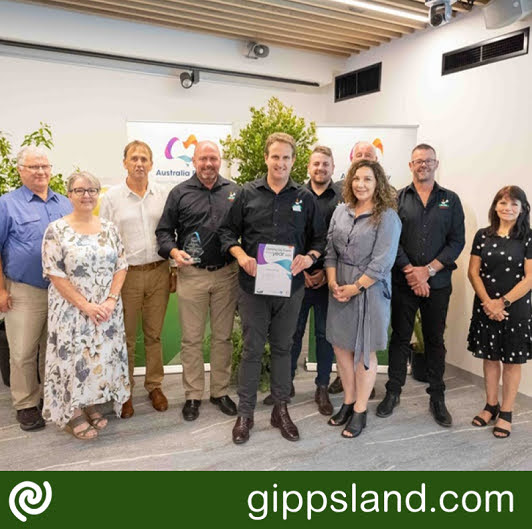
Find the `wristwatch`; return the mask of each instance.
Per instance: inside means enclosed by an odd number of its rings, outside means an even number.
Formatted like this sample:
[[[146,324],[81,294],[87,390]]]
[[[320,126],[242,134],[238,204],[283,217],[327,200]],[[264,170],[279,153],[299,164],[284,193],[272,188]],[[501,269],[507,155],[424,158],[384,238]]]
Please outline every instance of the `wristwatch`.
[[[362,293],[366,290],[366,286],[365,288],[358,280],[356,282],[355,280],[355,285],[357,289],[358,289],[360,293]]]
[[[312,253],[308,253],[305,255],[309,256],[312,260],[312,264],[315,265],[318,260],[318,258]]]
[[[506,308],[510,307],[512,303],[504,296],[502,296],[503,303],[505,308]]]
[[[109,293],[108,298],[114,299],[114,300],[118,302],[119,298],[119,295],[111,293]]]
[[[437,272],[429,263],[426,267],[428,271],[430,277],[434,277],[436,274]]]

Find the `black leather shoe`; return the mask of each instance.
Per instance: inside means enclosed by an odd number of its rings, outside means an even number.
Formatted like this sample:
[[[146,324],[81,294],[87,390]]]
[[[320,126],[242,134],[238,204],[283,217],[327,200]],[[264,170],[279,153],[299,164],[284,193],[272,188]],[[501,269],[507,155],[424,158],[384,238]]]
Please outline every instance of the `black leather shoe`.
[[[295,441],[299,440],[299,433],[296,425],[294,424],[289,415],[286,402],[282,402],[274,406],[271,416],[271,425],[274,427],[279,428],[282,436],[289,441]]]
[[[183,416],[186,421],[193,421],[197,419],[199,415],[199,408],[201,404],[201,400],[186,400],[184,405],[182,411]]]
[[[234,416],[237,415],[237,408],[235,402],[227,395],[220,397],[210,397],[210,402],[218,406],[220,410],[223,413],[230,416]]]
[[[343,387],[341,379],[338,375],[335,380],[331,383],[328,389],[328,393],[335,394],[343,392]]]
[[[430,403],[429,407],[430,411],[434,418],[437,424],[444,427],[450,427],[452,424],[452,417],[447,409],[443,398],[436,400],[430,399]]]
[[[387,392],[384,399],[381,401],[377,407],[376,414],[379,417],[384,418],[389,416],[393,413],[393,409],[400,403],[400,396],[391,392]]]
[[[326,385],[322,386],[317,386],[315,394],[315,402],[317,403],[320,414],[328,416],[332,415],[334,410],[329,398]]]
[[[32,407],[24,409],[20,410],[17,410],[17,420],[20,424],[20,428],[25,431],[32,431],[40,429],[45,427],[45,422],[38,407]]]
[[[248,441],[250,436],[250,430],[254,427],[254,422],[253,418],[239,417],[238,418],[232,430],[232,439],[235,444],[242,444]]]
[[[329,419],[328,424],[332,426],[338,426],[343,425],[350,419],[353,414],[354,410],[353,409],[354,403],[348,404],[343,403],[339,411]]]
[[[269,406],[274,405],[274,400],[272,395],[271,393],[263,400],[263,404]],[[292,381],[291,388],[290,397],[294,397],[295,395],[295,388],[293,383]],[[287,399],[287,403],[291,403],[291,399]]]
[[[345,438],[353,438],[358,437],[366,426],[367,415],[367,411],[365,411],[360,413],[354,412],[346,426],[341,435]]]

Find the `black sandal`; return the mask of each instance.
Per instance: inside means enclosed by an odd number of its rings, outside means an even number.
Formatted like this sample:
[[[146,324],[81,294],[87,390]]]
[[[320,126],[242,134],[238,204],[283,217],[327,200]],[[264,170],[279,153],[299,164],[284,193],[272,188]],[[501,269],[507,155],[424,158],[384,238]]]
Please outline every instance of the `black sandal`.
[[[484,419],[477,415],[472,421],[472,425],[478,427],[485,427],[490,422],[496,420],[499,414],[500,410],[500,404],[492,405],[486,403],[484,410],[489,412],[491,414],[491,418],[486,422]]]
[[[508,430],[500,427],[495,426],[493,429],[493,436],[499,439],[504,439],[509,437],[512,432]],[[509,423],[513,422],[512,421],[512,411],[499,411],[499,418]],[[503,435],[494,435],[497,433],[505,434]]]
[[[342,432],[342,437],[347,438],[354,438],[359,436],[362,432],[366,425],[367,411],[365,411],[360,413],[354,412],[349,422]],[[352,435],[345,435],[346,432],[350,433]]]
[[[328,424],[332,426],[339,426],[343,425],[350,419],[354,412],[353,408],[355,403],[347,404],[343,403],[339,411],[328,420]]]

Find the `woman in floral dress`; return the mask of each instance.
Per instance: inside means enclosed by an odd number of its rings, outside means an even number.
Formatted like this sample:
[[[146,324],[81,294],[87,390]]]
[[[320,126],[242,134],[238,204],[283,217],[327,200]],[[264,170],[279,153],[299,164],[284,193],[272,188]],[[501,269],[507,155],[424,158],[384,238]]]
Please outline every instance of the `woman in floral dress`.
[[[120,293],[127,271],[124,249],[117,228],[111,223],[93,215],[101,187],[99,181],[88,172],[80,172],[72,174],[67,182],[68,196],[73,205],[73,212],[49,225],[43,239],[43,273],[52,281],[49,290],[48,337],[45,372],[43,417],[64,428],[77,438],[86,440],[96,438],[107,422],[96,405],[112,400],[117,416],[130,394],[122,305]]]

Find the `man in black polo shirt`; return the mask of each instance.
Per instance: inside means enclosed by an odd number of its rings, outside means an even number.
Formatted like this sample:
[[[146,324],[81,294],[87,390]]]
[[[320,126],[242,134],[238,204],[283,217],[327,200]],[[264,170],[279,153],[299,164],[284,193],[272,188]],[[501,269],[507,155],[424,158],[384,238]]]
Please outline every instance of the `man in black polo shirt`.
[[[194,153],[193,162],[196,172],[191,178],[178,185],[170,192],[156,232],[160,255],[165,258],[173,257],[178,267],[178,284],[179,314],[182,333],[181,359],[183,368],[183,383],[186,401],[182,411],[185,420],[190,421],[197,419],[204,390],[204,364],[202,347],[207,317],[210,313],[211,343],[210,366],[210,401],[228,415],[236,415],[236,405],[227,394],[231,372],[232,343],[231,336],[237,300],[237,286],[238,266],[232,257],[221,250],[220,240],[216,232],[240,188],[234,183],[221,177],[219,173],[221,159],[218,147],[214,142],[204,141],[198,143]]]
[[[311,308],[314,307],[314,330],[316,346],[317,368],[315,400],[318,406],[319,412],[324,415],[332,415],[333,408],[327,392],[334,354],[332,347],[326,339],[325,333],[328,303],[328,289],[327,280],[323,267],[323,261],[321,257],[317,263],[303,272],[305,280],[305,292],[298,319],[291,352],[291,375],[293,380],[296,372],[298,359],[300,355],[308,317]],[[328,227],[333,213],[338,203],[342,201],[341,186],[336,184],[331,180],[334,172],[334,163],[332,151],[329,147],[316,146],[309,159],[308,170],[310,178],[306,186],[316,198],[320,214]],[[270,393],[263,402],[268,405],[273,404],[273,398]],[[293,383],[290,397],[295,394]]]
[[[427,390],[430,396],[430,410],[437,424],[447,427],[451,426],[452,418],[445,405],[444,397],[445,385],[443,381],[446,351],[444,341],[444,331],[450,295],[452,290],[451,279],[452,271],[457,268],[455,262],[464,247],[464,215],[460,199],[455,193],[440,186],[433,180],[438,166],[435,150],[427,144],[421,144],[414,148],[409,165],[413,178],[412,184],[400,190],[398,196],[398,213],[402,222],[402,231],[397,258],[392,274],[393,285],[392,298],[392,335],[389,348],[389,379],[386,385],[387,394],[377,408],[377,416],[386,417],[392,414],[406,379],[406,368],[410,350],[410,344],[416,311],[420,308],[429,386]]]
[[[271,349],[271,390],[274,402],[271,418],[272,426],[279,428],[282,436],[294,442],[299,439],[298,429],[291,420],[287,408],[291,385],[290,366],[291,362],[290,351],[295,328],[304,293],[304,277],[302,271],[311,267],[324,251],[326,240],[326,229],[315,199],[307,189],[293,182],[289,174],[295,160],[295,140],[285,133],[274,133],[268,138],[265,147],[265,159],[268,170],[267,176],[246,184],[233,204],[219,232],[223,250],[228,252],[236,258],[240,267],[239,280],[239,311],[243,325],[244,348],[240,366],[238,393],[239,397],[238,418],[232,432],[234,442],[238,444],[246,442],[253,424],[253,417],[261,368],[261,360],[267,339]],[[257,271],[257,250],[260,243],[294,246],[294,258],[291,265],[292,281],[290,297],[285,297],[254,294],[255,278]]]

